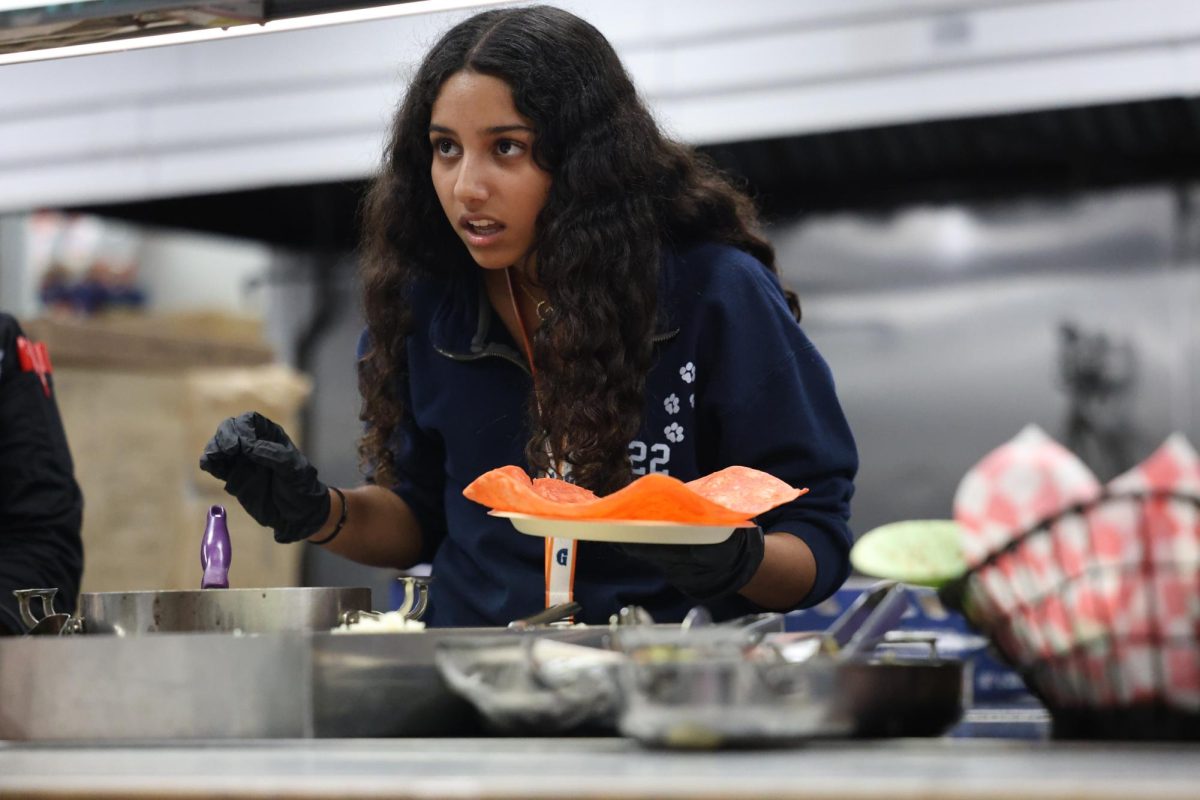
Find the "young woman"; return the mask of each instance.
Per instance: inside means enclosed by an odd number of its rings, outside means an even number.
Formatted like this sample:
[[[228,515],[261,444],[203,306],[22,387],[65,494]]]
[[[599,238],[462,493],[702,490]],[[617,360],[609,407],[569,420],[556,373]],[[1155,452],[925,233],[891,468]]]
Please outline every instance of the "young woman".
[[[858,458],[826,364],[798,326],[799,306],[779,285],[772,248],[759,233],[751,203],[696,154],[662,136],[607,40],[592,25],[560,9],[528,7],[479,13],[451,29],[425,57],[396,116],[383,167],[366,203],[362,278],[367,325],[358,355],[366,432],[360,444],[369,482],[358,489],[329,489],[279,427],[253,413],[225,421],[201,461],[279,541],[307,540],[362,563],[400,567],[431,561],[434,579],[427,619],[433,625],[501,624],[537,611],[549,596],[544,576],[567,565],[583,621],[599,622],[624,605],[638,603],[660,621],[675,620],[701,602],[717,617],[814,604],[832,593],[848,575],[849,503]],[[625,545],[582,542],[546,557],[542,540],[523,535],[462,495],[463,488],[488,469],[519,464],[534,474],[558,474],[603,495],[652,470],[690,480],[728,466],[744,464],[770,473],[809,493],[763,516],[722,544],[702,546]]]

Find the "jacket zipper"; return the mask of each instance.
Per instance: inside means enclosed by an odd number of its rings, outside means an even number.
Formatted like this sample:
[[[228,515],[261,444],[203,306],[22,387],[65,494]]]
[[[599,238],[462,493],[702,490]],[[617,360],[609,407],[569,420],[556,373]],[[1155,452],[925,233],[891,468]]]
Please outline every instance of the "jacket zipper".
[[[455,361],[462,362],[468,362],[490,357],[500,358],[515,365],[532,378],[532,374],[526,363],[515,356],[501,351],[494,351],[486,350],[480,353],[464,354],[454,353],[443,349],[435,345],[433,349],[441,355]]]
[[[514,355],[501,351],[486,350],[482,352],[469,354],[453,353],[435,345],[433,349],[441,355],[455,361],[462,362],[468,362],[482,359],[488,357],[496,357],[518,366],[526,375],[533,376],[526,363]],[[675,337],[679,332],[679,328],[653,336],[652,341],[657,344],[667,341]]]

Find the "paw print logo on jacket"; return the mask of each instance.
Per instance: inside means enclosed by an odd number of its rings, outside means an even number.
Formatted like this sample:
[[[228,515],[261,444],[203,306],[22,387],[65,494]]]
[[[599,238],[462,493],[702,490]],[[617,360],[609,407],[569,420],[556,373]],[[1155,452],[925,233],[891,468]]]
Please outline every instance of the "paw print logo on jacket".
[[[664,433],[668,440],[674,443],[678,443],[684,439],[684,429],[677,423],[673,422],[664,429]]]
[[[680,369],[680,374],[685,383],[692,384],[696,377],[696,368],[693,362],[689,361]]]
[[[675,394],[673,393],[664,399],[664,407],[667,412],[672,415],[678,413],[680,409],[680,398]]]

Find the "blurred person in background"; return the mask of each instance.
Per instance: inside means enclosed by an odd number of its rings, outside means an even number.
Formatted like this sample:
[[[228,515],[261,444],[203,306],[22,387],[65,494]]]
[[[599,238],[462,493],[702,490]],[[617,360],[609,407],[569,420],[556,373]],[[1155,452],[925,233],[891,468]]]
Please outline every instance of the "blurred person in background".
[[[453,27],[426,55],[396,116],[384,164],[364,209],[363,282],[367,327],[358,352],[366,434],[360,444],[369,484],[344,491],[323,485],[313,467],[280,427],[255,413],[225,420],[205,450],[201,463],[281,542],[305,540],[362,563],[400,568],[429,561],[434,576],[426,620],[436,626],[501,625],[541,609],[559,566],[567,569],[583,622],[601,623],[626,604],[640,604],[658,621],[680,620],[693,605],[706,605],[715,618],[815,604],[837,589],[849,573],[849,508],[858,455],[825,362],[799,326],[799,303],[780,285],[772,248],[761,233],[751,200],[693,151],[663,136],[608,41],[591,24],[560,9],[537,7],[486,11]],[[771,511],[717,545],[580,544],[553,552],[461,494],[475,477],[510,464],[530,474],[560,476],[603,496],[651,471],[687,481],[732,465],[754,467],[810,493]]]
[[[53,393],[54,389],[48,354],[43,346],[28,339],[13,316],[0,312],[0,636],[24,633],[13,590],[36,588],[57,588],[56,611],[74,612],[83,566],[83,548],[80,534],[83,502],[74,474],[72,459]]]

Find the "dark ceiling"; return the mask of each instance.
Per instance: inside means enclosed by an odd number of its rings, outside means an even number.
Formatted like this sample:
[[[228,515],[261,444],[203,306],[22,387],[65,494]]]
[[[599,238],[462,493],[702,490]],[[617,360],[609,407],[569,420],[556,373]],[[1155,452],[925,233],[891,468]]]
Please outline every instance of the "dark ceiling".
[[[1200,98],[1168,99],[997,116],[938,121],[745,142],[701,148],[722,167],[741,179],[757,199],[767,219],[838,210],[879,210],[916,203],[998,199],[1017,196],[1069,194],[1094,188],[1200,179]],[[156,225],[216,232],[303,249],[345,250],[355,247],[359,204],[366,181],[271,188],[87,207],[78,210]]]
[[[733,144],[710,148],[709,153],[730,172],[745,176],[768,215],[854,208],[885,208],[914,203],[993,199],[1025,195],[1063,194],[1114,186],[1200,178],[1200,97],[1158,100],[881,127]]]
[[[367,186],[366,180],[273,187],[216,194],[193,195],[146,201],[78,207],[73,210],[158,226],[217,233],[303,249],[336,250],[346,251],[355,247],[358,234],[358,208]]]

